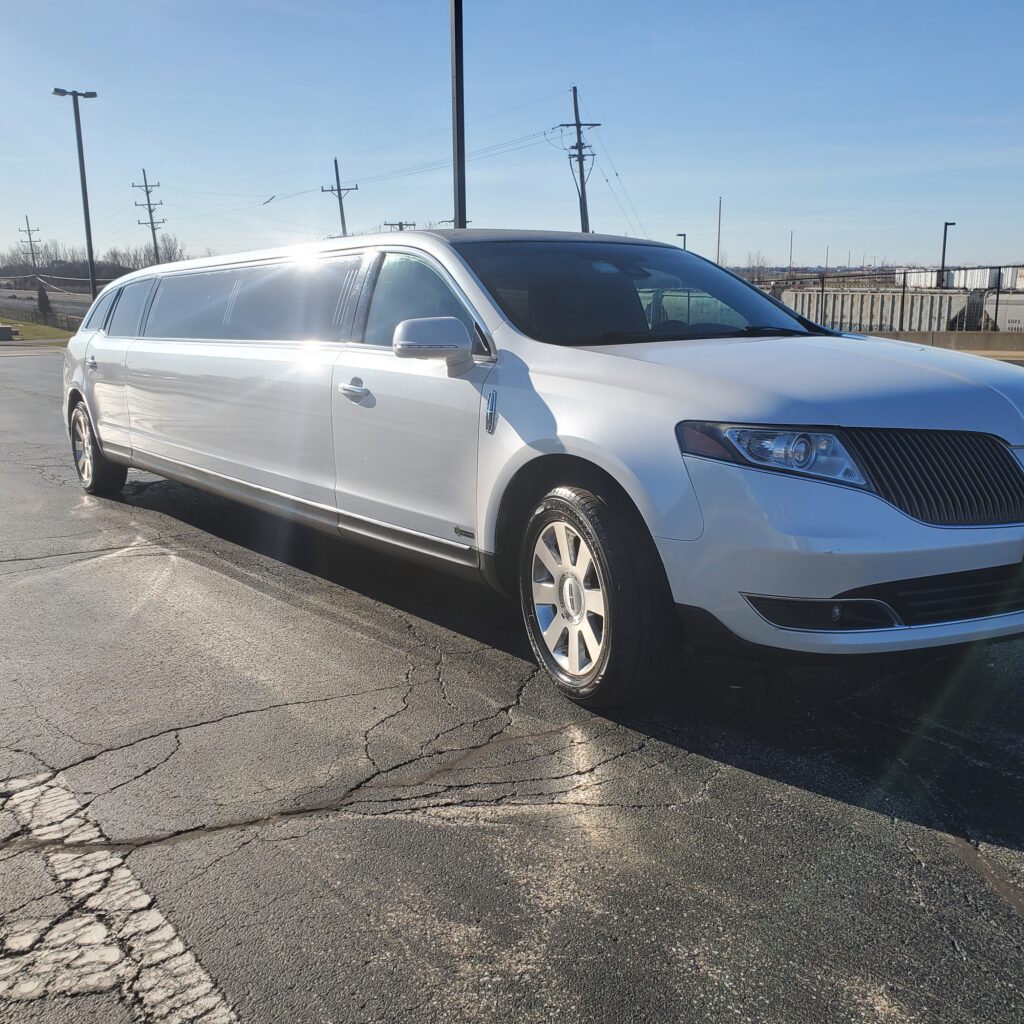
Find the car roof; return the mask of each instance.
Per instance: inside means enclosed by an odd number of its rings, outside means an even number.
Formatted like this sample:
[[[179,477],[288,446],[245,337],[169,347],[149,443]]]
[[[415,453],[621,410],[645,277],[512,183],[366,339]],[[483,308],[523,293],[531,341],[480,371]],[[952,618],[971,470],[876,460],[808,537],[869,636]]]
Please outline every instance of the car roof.
[[[394,245],[419,245],[429,251],[468,242],[523,241],[541,242],[545,241],[610,242],[651,245],[672,248],[669,244],[634,237],[561,231],[475,228],[461,229],[431,229],[414,230],[334,237],[315,242],[177,261],[148,267],[122,276],[107,285],[104,291],[138,280],[169,273],[210,269],[242,263],[257,263],[292,256],[312,256],[373,246]]]

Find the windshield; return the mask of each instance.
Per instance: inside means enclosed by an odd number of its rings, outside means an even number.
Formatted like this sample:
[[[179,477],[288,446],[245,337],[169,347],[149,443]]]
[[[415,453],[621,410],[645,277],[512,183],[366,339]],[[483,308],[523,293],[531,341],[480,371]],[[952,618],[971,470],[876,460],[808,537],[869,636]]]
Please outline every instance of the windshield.
[[[457,242],[454,246],[472,268],[513,325],[531,338],[560,345],[620,344],[761,333],[808,333],[807,325],[749,285],[702,258],[672,247],[616,241],[506,241]]]

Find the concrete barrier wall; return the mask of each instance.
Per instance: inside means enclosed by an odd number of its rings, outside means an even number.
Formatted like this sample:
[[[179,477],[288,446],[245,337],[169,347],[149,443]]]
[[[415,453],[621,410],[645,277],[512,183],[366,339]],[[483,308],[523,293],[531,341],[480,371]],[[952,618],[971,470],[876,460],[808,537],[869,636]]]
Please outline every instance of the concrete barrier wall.
[[[1024,353],[1024,332],[1016,331],[977,331],[971,332],[911,331],[903,332],[873,331],[875,336],[913,342],[936,347],[969,351],[1017,352]]]

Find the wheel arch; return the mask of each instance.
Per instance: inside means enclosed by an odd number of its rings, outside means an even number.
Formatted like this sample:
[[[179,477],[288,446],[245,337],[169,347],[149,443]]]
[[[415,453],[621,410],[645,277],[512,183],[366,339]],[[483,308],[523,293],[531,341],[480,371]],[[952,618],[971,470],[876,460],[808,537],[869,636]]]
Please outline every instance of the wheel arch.
[[[101,454],[105,454],[102,440],[96,428],[96,421],[88,400],[82,388],[77,384],[72,384],[68,389],[67,401],[65,411],[65,427],[70,438],[71,420],[74,410],[80,402],[85,405],[86,413],[88,417],[93,439]]]
[[[69,429],[73,411],[79,402],[85,402],[88,411],[88,404],[81,389],[76,385],[72,385],[68,390],[65,408],[65,424]],[[91,410],[90,412],[90,422],[92,421]]]
[[[510,478],[502,493],[494,521],[493,552],[487,574],[489,581],[507,594],[516,594],[516,569],[523,526],[533,504],[554,487],[561,485],[581,486],[607,497],[650,532],[646,519],[626,487],[607,470],[582,456],[565,452],[541,454],[520,466]]]

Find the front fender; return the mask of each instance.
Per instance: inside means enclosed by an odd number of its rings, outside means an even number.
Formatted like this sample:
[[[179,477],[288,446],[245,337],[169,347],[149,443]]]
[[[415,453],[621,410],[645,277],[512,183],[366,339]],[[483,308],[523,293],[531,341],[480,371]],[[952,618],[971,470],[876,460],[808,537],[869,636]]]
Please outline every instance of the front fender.
[[[703,533],[703,520],[698,500],[675,438],[675,410],[654,398],[649,401],[625,388],[565,378],[536,378],[523,371],[523,363],[505,361],[493,379],[497,414],[493,433],[481,431],[478,508],[479,546],[486,552],[495,552],[497,521],[502,501],[515,474],[532,460],[553,454],[573,455],[598,467],[617,481],[631,498],[654,536],[680,540],[695,540]]]

